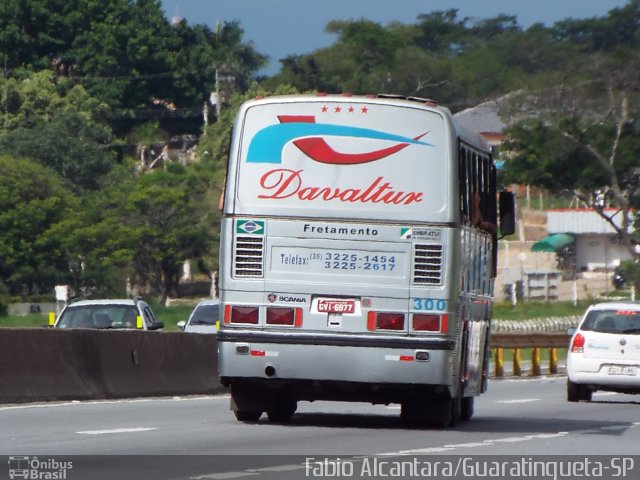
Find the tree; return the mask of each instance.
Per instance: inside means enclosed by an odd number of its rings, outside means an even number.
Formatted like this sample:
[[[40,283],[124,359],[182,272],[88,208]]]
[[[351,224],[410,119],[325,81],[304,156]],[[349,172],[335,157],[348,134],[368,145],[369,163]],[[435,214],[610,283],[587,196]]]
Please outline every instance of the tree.
[[[73,112],[61,112],[51,122],[37,121],[33,128],[19,128],[7,134],[0,139],[0,151],[13,156],[31,158],[44,165],[52,168],[77,189],[96,189],[99,185],[98,179],[110,170],[115,158],[114,152],[109,150],[110,133],[107,128],[89,124],[81,114]]]
[[[114,131],[125,134],[136,123],[158,118],[171,127],[172,131],[196,133],[201,125],[193,119],[200,119],[202,106],[214,89],[216,64],[226,64],[238,88],[246,88],[257,72],[266,62],[266,57],[258,53],[252,45],[242,41],[243,31],[237,22],[225,22],[214,31],[203,25],[190,26],[184,21],[173,25],[166,19],[159,0],[7,0],[0,3],[0,50],[4,64],[4,77],[20,77],[24,72],[47,69],[59,79],[75,82],[111,108],[111,126]]]
[[[510,132],[514,139],[505,146],[510,150],[505,167],[507,179],[529,182],[557,190],[567,190],[584,205],[591,208],[610,224],[635,258],[640,258],[638,229],[632,231],[633,209],[640,207],[640,171],[637,166],[640,153],[640,129],[637,122],[640,112],[640,89],[636,81],[640,76],[640,59],[634,49],[620,48],[612,55],[593,54],[589,66],[579,71],[569,72],[563,80],[538,91],[527,91],[511,96],[504,108],[504,112],[527,112],[536,120],[514,127]],[[610,213],[606,206],[616,207],[615,214]]]
[[[109,109],[107,105],[89,94],[85,88],[67,79],[57,79],[49,70],[24,73],[19,76],[9,77],[0,77],[0,88],[3,100],[0,104],[0,112],[2,119],[0,123],[0,134],[5,134],[19,128],[33,128],[37,122],[49,122],[59,114],[73,112],[81,115],[88,123],[96,123],[106,127],[106,120],[109,115]]]
[[[112,143],[111,130],[104,121],[107,109],[105,105],[89,95],[84,88],[66,81],[56,81],[51,72],[43,71],[31,74],[21,80],[13,78],[0,80],[0,86],[5,88],[5,101],[0,107],[3,120],[0,130],[0,152],[19,158],[28,158],[54,169],[77,190],[97,188],[100,177],[110,170],[116,158]]]
[[[317,90],[326,92],[385,93],[432,98],[456,110],[467,108],[487,99],[504,94],[522,83],[524,75],[538,65],[557,65],[566,56],[550,54],[556,46],[552,34],[547,29],[542,32],[523,33],[516,23],[514,17],[502,16],[473,23],[467,18],[458,18],[456,9],[419,15],[417,24],[409,25],[394,23],[384,26],[367,20],[330,22],[325,29],[338,36],[338,40],[331,46],[306,55],[290,56],[282,60],[282,72],[265,83],[272,89],[279,83],[287,83],[302,91]],[[540,61],[549,58],[547,62]]]
[[[638,36],[638,26],[640,22],[640,0],[629,0],[625,6],[610,10],[604,18],[572,19],[557,23],[554,27],[555,34],[570,43],[580,45],[581,50],[588,52],[614,51],[622,46],[628,48],[640,48],[640,36]]]
[[[133,276],[132,263],[137,242],[136,231],[124,222],[122,218],[128,196],[135,188],[136,177],[132,174],[133,166],[125,163],[117,166],[101,179],[100,189],[84,192],[81,207],[67,214],[54,230],[55,235],[61,240],[67,261],[68,281],[74,296],[106,297],[121,296],[126,295],[126,279]]]
[[[62,235],[73,289],[78,294],[96,296],[124,295],[127,279],[132,286],[150,290],[164,303],[178,284],[185,259],[200,259],[212,249],[214,237],[211,233],[211,215],[215,213],[213,202],[204,201],[206,190],[202,177],[191,167],[169,164],[162,170],[133,175],[133,164],[117,168],[104,178],[101,191],[85,194],[83,208],[73,215],[68,215],[59,228],[60,232],[67,231]]]
[[[160,296],[160,300],[163,304],[178,284],[182,271],[182,266],[185,259],[196,259],[206,254],[211,249],[212,239],[209,229],[203,219],[207,218],[206,209],[213,206],[203,201],[205,191],[202,181],[196,176],[188,173],[186,168],[173,164],[164,171],[150,172],[139,177],[127,198],[120,218],[129,236],[134,241],[131,247],[133,250],[132,263],[134,274],[132,281],[142,286],[148,285]]]
[[[426,51],[437,52],[446,55],[455,54],[461,50],[464,46],[467,33],[467,23],[468,19],[459,20],[457,16],[457,9],[450,9],[446,11],[438,11],[427,14],[421,14],[417,16],[419,21],[416,27],[416,33],[415,40],[416,44]]]
[[[66,217],[79,208],[79,200],[64,186],[63,182],[54,171],[30,160],[14,158],[0,155],[0,233],[0,277],[11,295],[26,295],[43,292],[52,292],[54,285],[60,282],[66,283],[68,279],[67,257],[63,247],[63,238],[59,234],[58,226]]]
[[[397,51],[409,40],[391,28],[384,27],[378,23],[367,20],[356,21],[331,21],[326,26],[327,31],[338,35],[339,39],[333,46],[320,50],[309,56],[289,56],[283,62],[283,73],[267,85],[274,89],[278,83],[293,85],[301,91],[314,90],[336,93],[340,92],[367,93],[375,93],[387,90],[388,79],[396,64]]]

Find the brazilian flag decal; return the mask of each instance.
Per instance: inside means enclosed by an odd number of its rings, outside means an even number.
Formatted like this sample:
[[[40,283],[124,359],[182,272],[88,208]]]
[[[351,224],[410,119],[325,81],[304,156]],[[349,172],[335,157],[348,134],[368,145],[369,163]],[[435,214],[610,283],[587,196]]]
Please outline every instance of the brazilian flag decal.
[[[236,233],[243,234],[247,234],[264,235],[264,221],[244,220],[238,220],[236,223]]]

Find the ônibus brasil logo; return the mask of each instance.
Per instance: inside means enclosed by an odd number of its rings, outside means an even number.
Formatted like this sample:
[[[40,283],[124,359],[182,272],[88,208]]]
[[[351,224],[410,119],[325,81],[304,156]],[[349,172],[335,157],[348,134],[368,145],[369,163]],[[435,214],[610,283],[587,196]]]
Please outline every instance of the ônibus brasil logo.
[[[281,123],[268,126],[257,132],[251,141],[248,150],[247,163],[282,163],[281,153],[285,145],[292,141],[295,146],[310,158],[320,163],[342,165],[361,164],[378,160],[398,152],[410,145],[434,146],[419,140],[429,132],[423,133],[414,138],[407,137],[371,129],[341,125],[317,123],[314,115],[279,115],[278,119]],[[344,137],[392,141],[396,144],[385,148],[359,153],[345,153],[334,150],[323,137]]]

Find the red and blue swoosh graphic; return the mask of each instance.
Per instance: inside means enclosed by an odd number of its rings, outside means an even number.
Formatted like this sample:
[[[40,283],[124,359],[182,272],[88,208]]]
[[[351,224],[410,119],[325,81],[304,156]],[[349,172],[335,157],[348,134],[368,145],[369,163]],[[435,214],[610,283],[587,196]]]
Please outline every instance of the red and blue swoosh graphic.
[[[339,165],[350,165],[366,163],[378,160],[398,152],[410,145],[432,146],[434,145],[419,140],[429,132],[426,132],[414,138],[406,137],[376,130],[342,125],[315,123],[315,116],[291,115],[282,115],[277,117],[281,123],[269,126],[257,132],[251,141],[248,149],[247,158],[247,163],[270,163],[275,164],[282,163],[282,150],[287,143],[291,142],[308,157],[320,163]],[[386,148],[359,153],[345,153],[334,150],[323,137],[345,137],[391,141],[396,144]]]

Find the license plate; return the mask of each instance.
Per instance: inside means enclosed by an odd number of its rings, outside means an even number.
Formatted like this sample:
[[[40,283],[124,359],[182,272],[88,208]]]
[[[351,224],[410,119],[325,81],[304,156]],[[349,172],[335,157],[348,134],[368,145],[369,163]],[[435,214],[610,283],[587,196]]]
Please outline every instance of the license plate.
[[[637,370],[635,366],[609,366],[608,369],[608,375],[614,375],[633,376],[637,376]]]
[[[348,314],[355,313],[355,306],[356,308],[355,300],[348,300],[326,299],[319,299],[317,304],[318,312],[323,313],[343,313]]]

